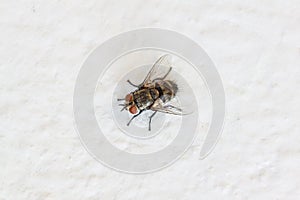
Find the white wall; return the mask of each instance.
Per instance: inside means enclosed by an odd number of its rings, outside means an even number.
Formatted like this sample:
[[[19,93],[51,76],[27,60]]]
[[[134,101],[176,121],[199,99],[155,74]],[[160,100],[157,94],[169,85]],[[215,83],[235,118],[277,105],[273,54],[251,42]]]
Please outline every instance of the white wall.
[[[299,199],[300,195],[300,137],[299,133],[300,39],[300,2],[296,0],[216,1],[199,1],[195,0],[181,1],[167,0],[139,1],[135,0],[111,1],[98,0],[62,1],[41,1],[35,0],[7,1],[1,0],[0,5],[0,167],[0,199],[90,199],[146,199],[178,199],[182,200],[215,199]],[[152,174],[135,176],[116,172],[104,167],[96,161],[85,151],[74,129],[72,109],[72,98],[75,80],[82,63],[91,50],[112,36],[139,27],[158,27],[171,29],[185,34],[200,44],[214,61],[223,80],[227,99],[227,116],[223,134],[214,152],[204,161],[199,160],[200,146],[196,144],[178,161],[170,167]]]

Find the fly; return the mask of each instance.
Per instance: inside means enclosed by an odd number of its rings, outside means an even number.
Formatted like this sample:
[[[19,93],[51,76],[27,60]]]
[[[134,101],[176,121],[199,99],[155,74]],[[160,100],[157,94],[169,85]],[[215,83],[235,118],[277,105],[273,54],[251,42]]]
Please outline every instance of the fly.
[[[159,58],[155,63],[150,70],[142,83],[138,85],[134,84],[129,80],[127,80],[128,83],[137,89],[130,93],[126,95],[124,99],[118,99],[118,101],[124,101],[124,103],[119,105],[124,107],[120,110],[122,111],[126,109],[132,114],[134,115],[127,124],[128,127],[133,120],[145,111],[150,110],[155,112],[149,117],[149,123],[148,130],[151,131],[151,125],[152,119],[158,111],[159,112],[177,115],[182,115],[182,109],[166,103],[171,101],[176,95],[178,91],[178,87],[175,81],[167,80],[167,76],[171,73],[172,68],[169,61],[171,56],[167,54]],[[167,66],[168,70],[164,73],[161,66]]]

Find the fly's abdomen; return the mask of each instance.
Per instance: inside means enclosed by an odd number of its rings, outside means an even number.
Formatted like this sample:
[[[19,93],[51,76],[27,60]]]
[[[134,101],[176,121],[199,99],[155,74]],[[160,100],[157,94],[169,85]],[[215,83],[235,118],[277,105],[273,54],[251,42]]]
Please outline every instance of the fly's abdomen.
[[[178,87],[176,83],[172,81],[168,80],[164,81],[161,81],[157,83],[156,84],[156,88],[159,92],[159,98],[164,102],[170,101],[173,97],[174,98],[178,90]]]
[[[173,81],[168,80],[164,82],[168,85],[168,86],[171,91],[173,96],[172,97],[172,98],[177,94],[178,88],[177,84]]]

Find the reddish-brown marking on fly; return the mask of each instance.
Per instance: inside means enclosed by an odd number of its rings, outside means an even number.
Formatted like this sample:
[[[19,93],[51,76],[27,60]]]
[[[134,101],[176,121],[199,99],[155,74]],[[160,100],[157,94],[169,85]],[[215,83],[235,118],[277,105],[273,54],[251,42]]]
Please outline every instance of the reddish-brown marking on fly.
[[[127,102],[131,102],[133,98],[132,94],[127,94],[125,98],[126,103]]]
[[[132,114],[136,114],[137,112],[138,111],[136,106],[132,106],[129,108],[129,112]]]

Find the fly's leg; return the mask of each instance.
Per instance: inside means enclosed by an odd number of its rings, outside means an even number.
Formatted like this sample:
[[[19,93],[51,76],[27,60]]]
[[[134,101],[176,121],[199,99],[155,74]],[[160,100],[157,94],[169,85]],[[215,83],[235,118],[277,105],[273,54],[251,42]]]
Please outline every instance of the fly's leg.
[[[140,86],[132,83],[130,80],[127,80],[128,83],[133,86],[139,88]]]
[[[154,79],[153,81],[159,80],[163,80],[168,76],[172,69],[172,67],[170,67],[168,71],[163,77]]]
[[[126,109],[127,106],[126,105],[119,111],[121,112]]]
[[[152,119],[157,112],[156,110],[149,118],[149,123],[148,130],[151,131],[151,125]]]
[[[127,126],[129,126],[133,119],[140,115],[142,112],[143,111],[140,112],[136,115],[133,116],[127,124]]]
[[[163,80],[166,78],[171,71],[172,69],[172,67],[170,67],[168,71],[162,79]]]

